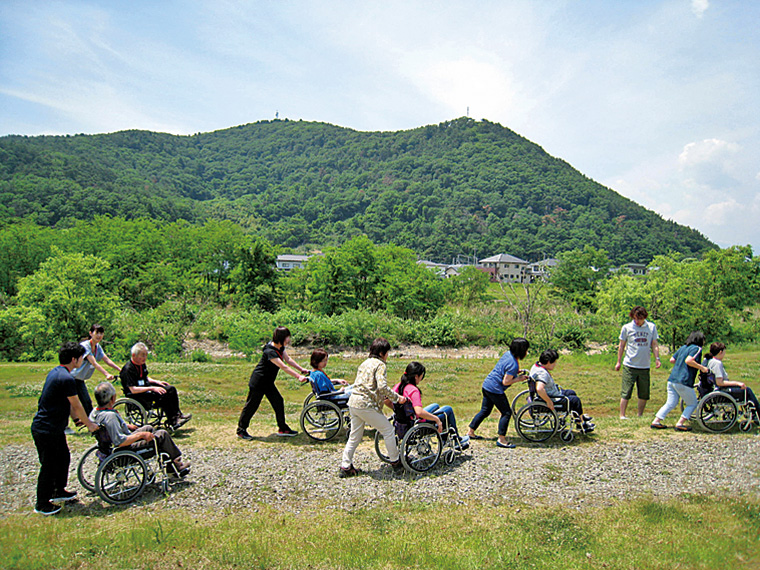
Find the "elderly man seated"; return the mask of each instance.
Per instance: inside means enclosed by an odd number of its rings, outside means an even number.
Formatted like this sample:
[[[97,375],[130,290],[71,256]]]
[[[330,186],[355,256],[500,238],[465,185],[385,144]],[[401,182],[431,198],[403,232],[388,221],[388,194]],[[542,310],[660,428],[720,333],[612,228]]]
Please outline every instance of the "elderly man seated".
[[[116,390],[110,382],[102,382],[95,388],[95,397],[98,407],[92,411],[90,415],[91,420],[106,430],[113,446],[117,448],[127,448],[133,451],[137,451],[153,444],[154,438],[157,445],[158,451],[166,454],[173,463],[175,475],[183,477],[189,472],[190,463],[181,461],[181,452],[177,447],[168,432],[162,429],[156,430],[150,425],[139,427],[127,424],[117,411],[113,409],[116,399]]]
[[[148,353],[148,348],[144,343],[138,342],[131,348],[131,358],[122,368],[119,375],[125,395],[140,402],[147,409],[153,404],[162,408],[172,429],[177,429],[186,423],[192,418],[192,414],[183,414],[180,410],[178,393],[175,387],[166,382],[149,378],[146,364]]]

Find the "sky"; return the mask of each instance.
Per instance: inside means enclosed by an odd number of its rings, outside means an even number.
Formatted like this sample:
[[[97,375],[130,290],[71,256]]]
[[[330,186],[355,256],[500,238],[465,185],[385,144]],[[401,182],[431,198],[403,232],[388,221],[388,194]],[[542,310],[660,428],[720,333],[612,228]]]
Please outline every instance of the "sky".
[[[760,3],[753,0],[539,0],[420,1],[170,0],[0,0],[0,135],[104,133],[135,128],[187,135],[276,118],[325,122],[362,131],[401,131],[465,116],[497,122],[537,144],[591,178],[667,218],[696,229],[721,247],[750,244],[760,254],[760,103]]]

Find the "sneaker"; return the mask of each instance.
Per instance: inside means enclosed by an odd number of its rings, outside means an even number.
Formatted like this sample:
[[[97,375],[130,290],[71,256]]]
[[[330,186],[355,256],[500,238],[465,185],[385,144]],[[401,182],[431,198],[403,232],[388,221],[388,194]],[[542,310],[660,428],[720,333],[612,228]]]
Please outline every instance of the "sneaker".
[[[356,476],[362,472],[358,469],[351,465],[347,468],[340,467],[339,478],[346,478]]]
[[[54,515],[61,511],[62,507],[49,502],[43,505],[35,507],[34,512],[41,515],[46,516]]]
[[[390,462],[390,465],[395,471],[399,471],[404,469],[401,459],[399,459],[393,462]]]
[[[75,430],[68,426],[67,426],[64,431],[65,435],[72,435],[76,434]]]
[[[515,448],[516,447],[514,443],[508,442],[505,444],[497,440],[496,442],[496,446],[500,448],[511,449]]]
[[[184,425],[193,418],[191,413],[186,415],[182,414],[177,415],[172,423],[173,429],[178,429]]]
[[[66,503],[75,500],[77,497],[77,493],[64,490],[65,491],[58,492],[56,497],[52,498],[49,503],[57,504]]]
[[[464,450],[468,449],[470,445],[470,437],[466,435],[464,436],[459,438],[459,444],[461,449]]]
[[[288,429],[278,431],[277,436],[284,437],[292,437],[296,436],[298,432],[287,428]]]
[[[237,431],[237,437],[243,440],[248,441],[252,441],[254,438],[245,430],[241,431]]]
[[[593,418],[592,416],[585,414],[583,414],[582,419],[587,422],[589,422],[594,419]]]
[[[581,429],[581,433],[587,434],[593,432],[595,428],[594,424],[585,421]]]

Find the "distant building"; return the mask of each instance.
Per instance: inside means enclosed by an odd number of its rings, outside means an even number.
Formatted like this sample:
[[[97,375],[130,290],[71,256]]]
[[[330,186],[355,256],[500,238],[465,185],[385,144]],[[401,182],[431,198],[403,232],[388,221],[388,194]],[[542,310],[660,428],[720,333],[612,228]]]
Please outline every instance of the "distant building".
[[[626,269],[635,276],[643,276],[647,274],[647,265],[639,263],[629,263],[622,266],[622,269]]]
[[[550,281],[550,275],[552,270],[558,265],[559,261],[553,258],[548,258],[528,265],[526,269],[526,274],[528,278],[528,282],[532,283],[538,280]]]
[[[486,268],[493,269],[498,280],[504,282],[520,283],[529,282],[529,278],[526,272],[529,262],[508,254],[499,254],[494,256],[480,260],[480,265]]]
[[[289,271],[296,268],[301,268],[305,267],[306,263],[311,256],[307,255],[287,254],[281,254],[276,259],[276,269],[283,271]]]

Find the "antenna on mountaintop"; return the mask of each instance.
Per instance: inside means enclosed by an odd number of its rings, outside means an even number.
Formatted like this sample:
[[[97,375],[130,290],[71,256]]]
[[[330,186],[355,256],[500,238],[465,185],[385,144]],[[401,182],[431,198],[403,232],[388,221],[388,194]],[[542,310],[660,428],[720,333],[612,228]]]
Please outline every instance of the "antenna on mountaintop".
[[[467,106],[466,116],[469,118],[469,106]]]
[[[275,117],[276,121],[279,117],[279,113],[280,112],[276,111]]]

